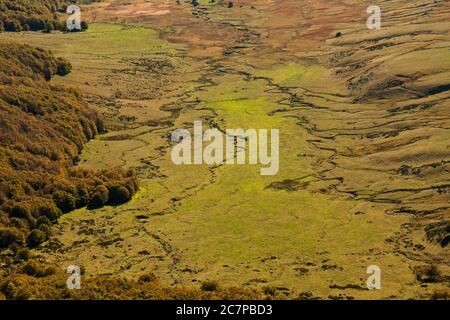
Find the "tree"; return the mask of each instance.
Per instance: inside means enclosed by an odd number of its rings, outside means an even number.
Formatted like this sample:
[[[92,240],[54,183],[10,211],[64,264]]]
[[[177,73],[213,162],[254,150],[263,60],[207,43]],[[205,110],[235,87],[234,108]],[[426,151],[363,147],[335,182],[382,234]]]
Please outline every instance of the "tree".
[[[17,228],[13,227],[11,228],[0,228],[0,248],[6,248],[13,244],[21,244],[23,241],[23,236],[21,232]]]
[[[35,229],[31,231],[32,232],[28,235],[27,240],[28,246],[32,248],[39,246],[42,243],[47,240],[47,236],[46,233],[38,229]]]
[[[59,190],[53,193],[53,199],[58,208],[64,213],[67,213],[75,209],[76,205],[76,201],[74,196],[64,191]]]
[[[104,185],[100,185],[96,187],[96,191],[100,193],[105,201],[105,203],[107,203],[109,199],[109,192],[108,188]]]
[[[10,216],[13,217],[21,218],[25,218],[31,215],[31,209],[29,205],[25,203],[18,203],[14,205],[13,205],[11,209],[10,210]]]
[[[117,185],[110,187],[110,202],[114,204],[122,204],[130,200],[131,196],[129,190],[123,186]]]
[[[6,31],[13,32],[18,32],[22,31],[22,28],[19,22],[15,20],[11,21],[6,22],[5,29]]]
[[[85,206],[88,205],[90,199],[89,196],[89,192],[86,186],[82,185],[78,185],[77,188],[77,196],[78,194],[77,201],[77,205],[76,203],[77,208],[80,208]]]
[[[95,209],[103,207],[106,203],[105,199],[104,198],[100,192],[96,192],[92,197],[89,202],[88,207],[90,209]]]
[[[51,202],[48,202],[40,206],[38,210],[39,214],[38,222],[40,218],[45,218],[48,220],[52,221],[56,221],[58,217],[60,217],[62,213],[55,205],[55,204]]]
[[[72,65],[67,61],[61,58],[58,58],[57,61],[57,75],[62,76],[64,76],[68,74],[72,71]]]
[[[106,131],[103,120],[101,118],[97,118],[96,121],[96,125],[98,133],[106,133]]]
[[[36,224],[38,227],[42,225],[46,225],[49,226],[51,225],[51,221],[45,216],[40,216],[37,220]]]
[[[16,254],[17,258],[18,258],[24,261],[27,261],[30,257],[31,256],[30,251],[28,248],[22,248],[18,250]]]
[[[44,24],[44,32],[49,33],[50,33],[55,29],[53,24],[49,22],[48,22]]]
[[[87,22],[86,21],[82,21],[80,25],[81,29],[81,31],[85,31],[89,29],[89,26]]]

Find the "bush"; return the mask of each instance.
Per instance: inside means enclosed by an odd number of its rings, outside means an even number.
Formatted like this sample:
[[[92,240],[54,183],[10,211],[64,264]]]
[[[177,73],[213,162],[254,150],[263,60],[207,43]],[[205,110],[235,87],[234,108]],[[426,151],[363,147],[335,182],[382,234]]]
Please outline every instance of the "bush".
[[[158,279],[155,274],[151,273],[147,273],[139,277],[138,282],[139,284],[150,283],[157,283],[158,281]]]
[[[44,277],[55,274],[56,273],[56,269],[55,268],[51,266],[47,266],[43,264],[39,263],[35,261],[28,261],[22,268],[22,272],[30,276],[39,277]]]
[[[51,221],[55,221],[60,217],[62,213],[60,209],[56,207],[53,203],[48,203],[48,204],[40,206],[39,211],[38,209],[39,214],[38,221],[40,217],[41,218],[46,218],[49,222]],[[39,226],[39,222],[37,222],[38,224]]]
[[[19,218],[15,217],[14,217],[10,219],[10,225],[18,229],[25,229],[25,224],[23,220]]]
[[[414,269],[414,272],[418,281],[424,283],[430,283],[439,282],[441,278],[441,274],[440,271],[436,265],[427,265],[423,266],[419,266]]]
[[[49,226],[51,225],[51,221],[47,218],[49,217],[44,216],[40,216],[37,220],[36,222],[36,226],[39,227],[42,225],[46,225]]]
[[[58,208],[64,213],[68,213],[76,208],[76,201],[74,196],[64,191],[59,190],[54,193],[53,194],[53,199]]]
[[[202,282],[201,286],[201,290],[204,291],[212,292],[215,291],[219,291],[220,287],[217,281],[204,281],[206,282]]]
[[[106,203],[105,199],[104,198],[100,192],[96,192],[92,197],[89,202],[88,207],[90,209],[95,209],[103,207]]]
[[[9,32],[18,32],[22,31],[22,27],[18,21],[7,21],[5,25],[5,30]]]
[[[435,290],[432,295],[431,298],[433,300],[449,300],[450,298],[450,294],[448,290],[443,289],[441,290]]]
[[[58,58],[57,61],[57,69],[56,74],[60,76],[64,76],[68,74],[72,71],[72,65],[67,61],[61,58]]]
[[[27,243],[30,248],[33,248],[39,246],[39,245],[47,240],[47,236],[46,233],[41,230],[37,229],[35,229],[31,231],[27,238]]]
[[[47,239],[51,234],[51,227],[49,225],[43,224],[38,227],[38,230],[42,231],[46,236]]]
[[[82,21],[80,25],[82,31],[85,31],[89,29],[89,26],[87,22],[86,21]]]
[[[13,205],[10,210],[10,217],[25,218],[29,217],[31,214],[31,208],[28,204],[24,203],[19,203]]]
[[[99,192],[102,196],[106,204],[108,202],[109,198],[109,191],[107,187],[103,185],[100,185],[96,187],[96,192]]]
[[[125,203],[130,200],[131,196],[129,190],[123,186],[115,185],[110,188],[109,193],[109,199],[112,204],[121,204]]]
[[[0,248],[7,248],[11,245],[16,244],[22,244],[23,242],[23,234],[17,228],[13,227],[11,228],[0,228]]]
[[[44,24],[44,32],[49,33],[51,33],[54,29],[55,31],[55,28],[53,24],[48,22]]]
[[[77,202],[76,206],[79,208],[83,207],[88,205],[90,199],[89,197],[89,193],[88,189],[84,186],[77,186]]]
[[[276,287],[270,286],[265,286],[263,289],[263,293],[269,296],[275,296],[277,291]]]
[[[27,248],[22,248],[18,250],[16,254],[17,258],[22,259],[20,260],[27,261],[30,257],[30,250]]]

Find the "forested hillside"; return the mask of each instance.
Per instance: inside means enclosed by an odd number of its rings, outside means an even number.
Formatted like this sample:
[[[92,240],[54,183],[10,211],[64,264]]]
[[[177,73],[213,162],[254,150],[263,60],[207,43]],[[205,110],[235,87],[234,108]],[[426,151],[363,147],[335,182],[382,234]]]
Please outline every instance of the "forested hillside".
[[[32,248],[46,240],[50,233],[50,225],[63,213],[85,206],[100,207],[108,203],[116,204],[128,201],[137,188],[137,184],[131,173],[125,173],[119,169],[97,172],[74,169],[73,165],[82,149],[84,143],[103,130],[103,125],[97,114],[90,110],[77,91],[53,85],[48,82],[55,74],[64,75],[70,72],[70,64],[64,60],[55,58],[48,51],[22,45],[0,44],[0,237],[0,248],[10,247],[15,251],[25,244]]]
[[[61,28],[62,25],[59,21],[58,12],[64,12],[67,7],[67,2],[63,0],[45,0],[39,1],[17,0],[0,0],[0,29],[3,29],[7,31],[16,31],[41,30],[46,28],[50,29]]]
[[[45,30],[49,31],[54,30],[65,30],[66,24],[66,13],[67,7],[71,4],[80,2],[83,3],[97,2],[97,0],[76,1],[72,0],[42,0],[38,1],[22,0],[0,0],[0,31],[32,31]]]

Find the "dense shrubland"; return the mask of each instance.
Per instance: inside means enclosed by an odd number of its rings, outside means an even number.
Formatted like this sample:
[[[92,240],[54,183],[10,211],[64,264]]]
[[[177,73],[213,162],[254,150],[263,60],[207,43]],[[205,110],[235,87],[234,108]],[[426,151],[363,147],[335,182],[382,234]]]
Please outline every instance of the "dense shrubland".
[[[47,240],[51,233],[51,225],[63,214],[82,207],[98,208],[108,204],[115,205],[127,202],[137,190],[138,186],[132,172],[126,172],[118,168],[96,172],[80,169],[74,166],[85,143],[103,129],[102,121],[83,101],[80,93],[75,90],[53,85],[49,81],[54,75],[64,75],[70,72],[71,66],[67,61],[55,58],[46,50],[13,44],[0,44],[0,245],[0,250],[9,247],[13,253],[18,253],[23,246],[34,247]]]
[[[151,300],[164,299],[229,299],[235,300],[270,299],[274,296],[266,295],[260,290],[254,288],[226,287],[211,291],[198,288],[177,286],[168,287],[160,283],[154,274],[146,274],[135,280],[118,277],[82,277],[81,290],[69,290],[66,285],[67,275],[61,269],[32,260],[17,263],[15,272],[11,272],[8,276],[0,280],[0,300],[5,299],[74,299],[78,300],[107,299],[146,299]]]

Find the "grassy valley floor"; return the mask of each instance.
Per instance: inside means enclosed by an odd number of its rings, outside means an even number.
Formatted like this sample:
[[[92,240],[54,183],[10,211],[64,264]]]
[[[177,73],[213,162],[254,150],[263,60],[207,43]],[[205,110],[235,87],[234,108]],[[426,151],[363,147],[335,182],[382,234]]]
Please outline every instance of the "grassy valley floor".
[[[405,1],[395,1],[395,9],[389,7],[386,28],[372,32],[364,29],[365,6],[346,1],[306,1],[302,8],[297,1],[245,1],[231,9],[201,1],[202,5],[193,9],[187,2],[177,6],[174,1],[128,1],[111,1],[85,7],[92,22],[88,32],[75,34],[43,33],[0,34],[0,41],[13,41],[43,47],[73,63],[73,74],[56,81],[62,84],[79,87],[93,107],[106,116],[109,132],[89,142],[81,157],[80,166],[93,169],[121,166],[136,170],[142,187],[132,201],[124,205],[93,210],[82,209],[60,217],[55,237],[36,251],[40,255],[64,268],[72,264],[85,266],[86,277],[97,275],[138,277],[151,270],[166,284],[199,287],[201,282],[211,280],[227,285],[274,288],[280,297],[372,299],[387,298],[428,298],[436,290],[448,290],[449,248],[427,238],[424,228],[438,221],[447,221],[449,210],[449,92],[431,92],[444,84],[450,71],[449,24],[442,20],[450,11],[445,2],[422,1],[430,11],[423,21],[412,22],[402,15],[419,9]],[[280,172],[274,176],[260,176],[258,166],[249,165],[212,167],[207,165],[175,166],[170,159],[170,134],[177,128],[192,128],[193,122],[200,119],[210,128],[280,128]],[[414,267],[435,264],[442,271],[439,282],[423,285],[416,280]],[[367,268],[376,264],[382,269],[382,289],[371,291],[366,288]],[[344,32],[343,38],[334,38],[337,31]]]

